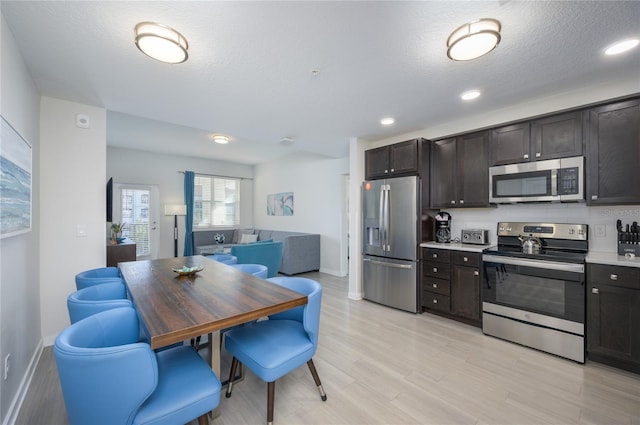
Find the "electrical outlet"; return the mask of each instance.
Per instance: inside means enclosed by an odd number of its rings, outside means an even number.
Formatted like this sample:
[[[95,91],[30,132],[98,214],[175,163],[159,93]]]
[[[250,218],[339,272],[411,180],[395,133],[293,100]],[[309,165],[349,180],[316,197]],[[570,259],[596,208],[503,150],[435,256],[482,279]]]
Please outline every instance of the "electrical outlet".
[[[606,237],[606,225],[604,224],[596,224],[595,227],[595,236],[601,238]]]
[[[9,372],[10,367],[10,363],[9,362],[11,354],[7,354],[4,359],[4,380],[7,380]]]

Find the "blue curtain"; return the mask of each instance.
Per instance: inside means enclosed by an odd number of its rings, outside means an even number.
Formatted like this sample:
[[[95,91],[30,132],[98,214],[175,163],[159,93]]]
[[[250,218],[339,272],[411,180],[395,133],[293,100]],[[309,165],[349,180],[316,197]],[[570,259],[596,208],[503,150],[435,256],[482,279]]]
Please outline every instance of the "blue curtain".
[[[194,194],[195,173],[191,171],[185,171],[184,188],[184,192],[186,208],[185,225],[185,229],[184,256],[190,256],[194,254],[193,249],[193,234],[192,236],[193,227]]]

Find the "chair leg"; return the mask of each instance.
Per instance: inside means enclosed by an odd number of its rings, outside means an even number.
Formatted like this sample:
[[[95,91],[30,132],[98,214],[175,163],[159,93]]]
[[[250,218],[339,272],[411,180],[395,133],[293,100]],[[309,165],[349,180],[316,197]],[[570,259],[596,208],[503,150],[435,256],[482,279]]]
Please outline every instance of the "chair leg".
[[[326,401],[327,399],[326,393],[324,392],[319,376],[312,360],[311,358],[307,363],[316,385],[319,391],[322,401]]]
[[[227,390],[225,396],[226,398],[230,398],[232,393],[233,379],[236,373],[236,371],[239,362],[237,358],[234,356],[232,360],[231,369],[228,381]]]
[[[268,401],[267,412],[267,421],[268,425],[273,425],[274,407],[275,385],[275,381],[271,381],[273,382],[268,382],[268,398],[267,403]]]
[[[201,425],[209,425],[208,415],[206,414],[199,417],[198,418],[198,424]]]

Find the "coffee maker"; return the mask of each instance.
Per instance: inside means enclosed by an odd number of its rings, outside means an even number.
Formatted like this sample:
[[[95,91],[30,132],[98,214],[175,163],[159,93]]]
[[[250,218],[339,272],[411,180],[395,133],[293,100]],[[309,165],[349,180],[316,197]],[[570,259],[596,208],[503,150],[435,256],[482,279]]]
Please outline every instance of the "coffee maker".
[[[435,232],[436,242],[441,243],[449,243],[451,240],[451,229],[450,231],[451,223],[451,215],[447,212],[441,211],[435,215],[435,220],[436,230]]]

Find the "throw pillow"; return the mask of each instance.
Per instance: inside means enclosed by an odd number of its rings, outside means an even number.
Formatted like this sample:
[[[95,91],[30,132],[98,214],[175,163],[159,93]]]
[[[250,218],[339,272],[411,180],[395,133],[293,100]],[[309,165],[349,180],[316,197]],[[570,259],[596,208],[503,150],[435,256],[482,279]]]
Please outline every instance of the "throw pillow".
[[[258,235],[252,234],[242,234],[239,244],[245,244],[253,242],[256,242],[257,240]]]
[[[241,243],[240,241],[243,234],[253,234],[255,230],[251,229],[236,229],[235,228],[231,244],[232,243],[233,244]]]

